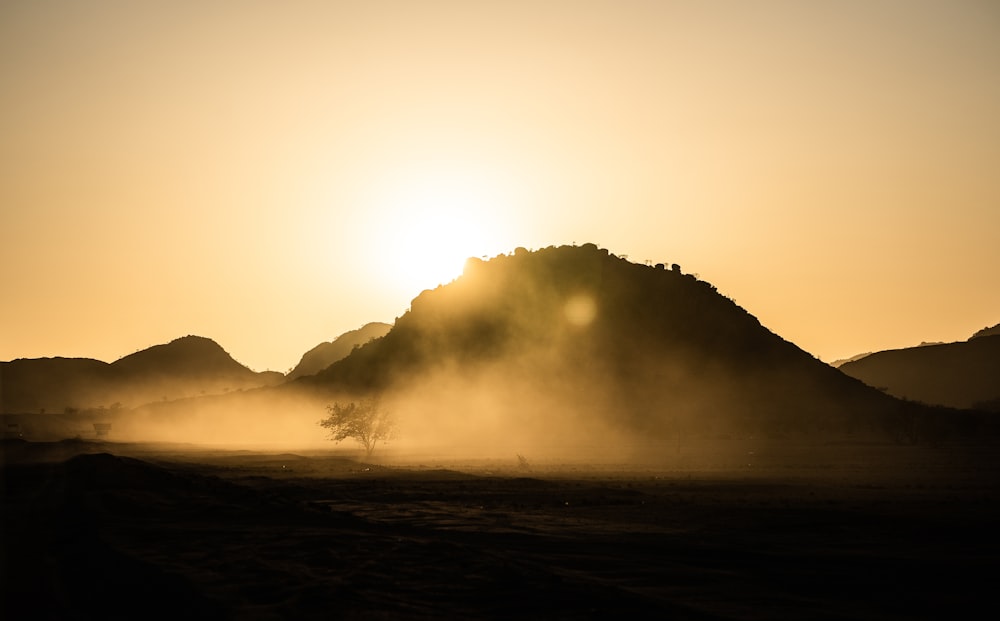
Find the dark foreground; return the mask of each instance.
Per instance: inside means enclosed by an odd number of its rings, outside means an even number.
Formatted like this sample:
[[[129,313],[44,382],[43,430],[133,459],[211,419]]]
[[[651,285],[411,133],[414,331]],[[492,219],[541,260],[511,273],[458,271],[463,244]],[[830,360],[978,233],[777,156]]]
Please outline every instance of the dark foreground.
[[[911,471],[881,476],[886,450],[873,451],[868,471],[773,469],[761,473],[673,471],[555,467],[500,471],[481,464],[461,471],[431,467],[377,467],[338,457],[231,452],[182,455],[91,443],[6,444],[3,472],[3,619],[75,619],[548,618],[825,619],[998,618],[993,583],[1000,558],[1000,492],[994,466],[931,452],[927,472],[912,472],[927,449],[898,448]]]

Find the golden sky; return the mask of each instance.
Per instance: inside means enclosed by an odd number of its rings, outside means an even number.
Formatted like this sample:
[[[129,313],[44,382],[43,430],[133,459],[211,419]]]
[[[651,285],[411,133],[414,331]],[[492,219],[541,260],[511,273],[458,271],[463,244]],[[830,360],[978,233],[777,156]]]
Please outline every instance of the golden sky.
[[[680,1],[265,1],[7,0],[0,4],[0,327],[0,360],[60,355],[108,360],[190,333],[213,338],[250,368],[286,371],[307,349],[370,321],[393,321],[419,292],[458,275],[465,257],[590,241],[635,261],[673,262],[711,282],[778,334],[827,361],[866,351],[961,339],[1000,320],[1000,7],[994,0]]]

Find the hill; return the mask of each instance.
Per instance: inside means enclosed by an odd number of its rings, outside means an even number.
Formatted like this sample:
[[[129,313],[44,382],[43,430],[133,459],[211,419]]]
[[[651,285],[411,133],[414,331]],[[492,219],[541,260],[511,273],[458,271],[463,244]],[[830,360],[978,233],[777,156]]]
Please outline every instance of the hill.
[[[108,363],[92,359],[55,357],[34,359],[18,359],[8,362],[0,362],[0,408],[5,413],[16,413],[45,411],[53,412],[85,406],[102,404],[109,405],[117,400],[108,398],[112,395],[113,374]]]
[[[361,328],[344,333],[331,342],[325,342],[318,345],[304,354],[296,367],[288,374],[287,379],[291,380],[318,373],[333,363],[346,357],[354,348],[359,347],[373,339],[381,337],[388,333],[392,326],[384,323],[373,322],[367,324]]]
[[[870,385],[884,389],[889,394],[926,403],[959,408],[976,408],[1000,411],[1000,335],[988,335],[981,331],[965,342],[931,345],[879,352],[841,366],[841,371]]]
[[[523,249],[485,261],[470,258],[460,279],[419,295],[387,335],[362,347],[304,382],[338,391],[380,393],[429,437],[462,437],[463,443],[478,435],[555,443],[604,441],[621,432],[651,438],[680,438],[686,434],[821,433],[884,432],[900,418],[900,403],[825,364],[761,326],[758,320],[707,284],[675,267],[635,265],[591,244],[527,251]]]
[[[237,362],[214,341],[203,337],[187,336],[124,357],[110,364],[98,360],[61,358],[21,359],[0,363],[2,390],[0,405],[4,413],[53,412],[106,407],[118,409],[137,406],[145,403],[249,388],[278,383],[282,380],[281,374],[272,372],[256,373]]]
[[[857,354],[848,358],[841,359],[835,360],[828,364],[833,367],[838,368],[847,363],[862,359],[867,356],[874,352],[864,352],[866,353]]]

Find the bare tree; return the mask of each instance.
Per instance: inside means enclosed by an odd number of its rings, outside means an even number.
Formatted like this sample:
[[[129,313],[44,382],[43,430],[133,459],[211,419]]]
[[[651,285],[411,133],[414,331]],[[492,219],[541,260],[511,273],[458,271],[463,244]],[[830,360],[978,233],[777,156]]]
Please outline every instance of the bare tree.
[[[372,398],[344,404],[338,403],[327,406],[328,416],[318,424],[330,431],[330,439],[339,442],[347,438],[353,438],[363,445],[366,451],[366,458],[371,456],[378,442],[393,437],[397,423],[390,413],[381,407],[376,399]]]

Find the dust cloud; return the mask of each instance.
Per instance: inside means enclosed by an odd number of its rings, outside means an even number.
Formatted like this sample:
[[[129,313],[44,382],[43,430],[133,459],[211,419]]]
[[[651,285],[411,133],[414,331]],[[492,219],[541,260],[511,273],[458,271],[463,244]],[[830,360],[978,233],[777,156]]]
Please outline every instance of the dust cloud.
[[[517,365],[499,362],[469,369],[453,363],[444,363],[383,391],[378,404],[392,415],[398,427],[393,439],[377,447],[373,458],[396,460],[412,457],[453,458],[511,458],[518,453],[537,459],[566,459],[573,460],[627,458],[631,435],[625,427],[608,416],[609,391],[595,382],[580,382],[571,377],[540,376],[538,360],[524,355]],[[76,435],[93,436],[89,421],[103,420],[113,425],[108,439],[116,441],[185,444],[234,448],[301,450],[362,450],[349,440],[334,445],[319,424],[329,404],[356,401],[368,396],[358,392],[319,391],[293,384],[284,387],[156,403],[118,412],[82,413]]]
[[[384,404],[396,414],[399,426],[399,448],[401,452],[448,458],[500,458],[520,454],[551,459],[577,459],[621,457],[626,434],[608,421],[600,404],[605,398],[601,390],[592,386],[578,386],[567,380],[562,385],[551,377],[544,387],[511,372],[507,367],[492,367],[471,372],[444,367],[413,383],[410,388],[390,393]]]

